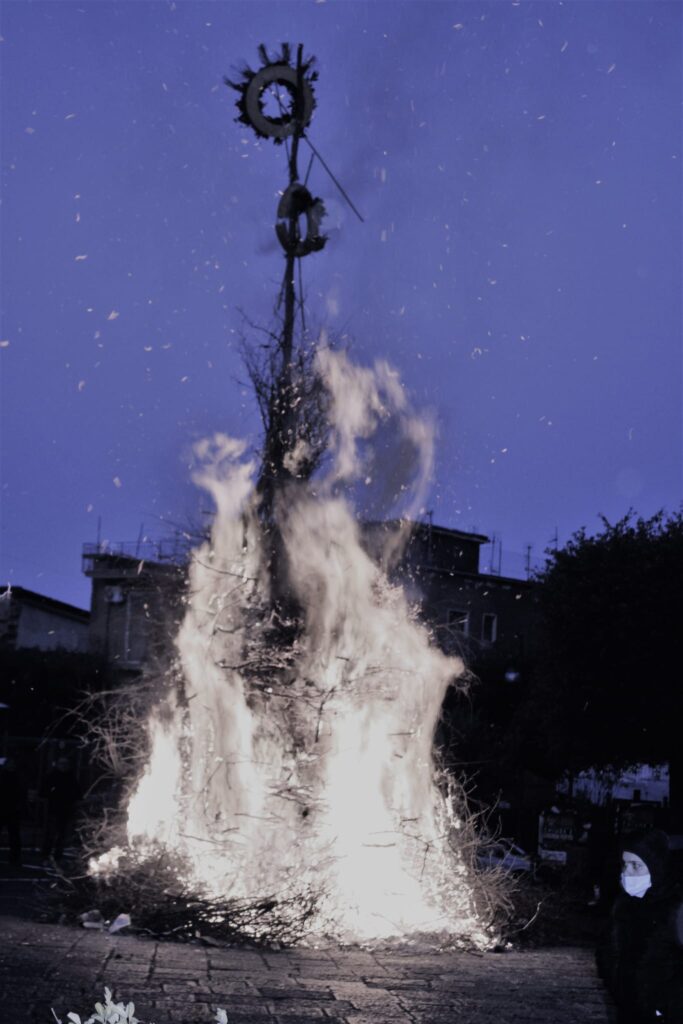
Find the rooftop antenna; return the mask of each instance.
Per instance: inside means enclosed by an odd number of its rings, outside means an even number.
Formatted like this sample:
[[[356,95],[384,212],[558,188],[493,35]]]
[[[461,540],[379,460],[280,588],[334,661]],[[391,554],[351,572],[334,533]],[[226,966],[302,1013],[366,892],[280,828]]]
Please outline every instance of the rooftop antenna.
[[[531,560],[532,544],[528,543],[525,548],[525,567],[527,579],[530,578],[531,572]]]
[[[426,510],[424,514],[428,520],[427,547],[427,553],[428,563],[432,565],[433,559],[433,510]]]
[[[143,542],[144,538],[144,522],[145,521],[141,522],[135,550],[135,557],[138,558],[139,556],[140,548]]]
[[[490,562],[490,575],[500,575],[501,556],[498,557],[498,566],[496,563],[497,548],[500,549],[500,539],[494,531],[491,536],[491,544],[492,548]]]

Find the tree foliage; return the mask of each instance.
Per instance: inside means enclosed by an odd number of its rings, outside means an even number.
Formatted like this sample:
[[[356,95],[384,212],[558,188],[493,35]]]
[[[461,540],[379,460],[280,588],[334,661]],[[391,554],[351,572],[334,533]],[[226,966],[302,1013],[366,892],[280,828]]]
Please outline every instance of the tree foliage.
[[[614,525],[602,518],[603,530],[591,537],[583,529],[576,532],[565,547],[549,554],[544,570],[538,574],[539,627],[537,664],[514,726],[517,738],[529,759],[558,770],[672,760],[681,746],[682,695],[681,662],[683,551],[683,515],[660,512],[648,519],[636,518],[632,511]]]

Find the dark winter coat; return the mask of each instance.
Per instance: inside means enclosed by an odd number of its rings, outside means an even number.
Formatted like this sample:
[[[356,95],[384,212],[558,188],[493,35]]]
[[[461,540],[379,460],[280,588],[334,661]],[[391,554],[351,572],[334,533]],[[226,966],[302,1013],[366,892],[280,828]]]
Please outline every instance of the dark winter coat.
[[[683,1024],[683,947],[679,933],[679,918],[683,910],[681,894],[672,882],[669,870],[668,839],[664,833],[654,829],[625,840],[621,848],[636,854],[647,864],[652,880],[651,887],[642,898],[629,896],[622,888],[613,905],[607,932],[598,950],[598,968],[620,1011],[619,1021],[627,1024]]]

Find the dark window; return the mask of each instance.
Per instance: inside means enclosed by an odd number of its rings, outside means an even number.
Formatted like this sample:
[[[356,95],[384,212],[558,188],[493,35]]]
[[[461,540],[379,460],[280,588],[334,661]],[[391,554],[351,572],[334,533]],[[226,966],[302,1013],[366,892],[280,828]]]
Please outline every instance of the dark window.
[[[465,610],[449,609],[447,615],[447,622],[448,626],[461,632],[466,635],[469,633],[469,612]]]
[[[484,613],[482,617],[482,627],[481,638],[484,643],[489,644],[495,643],[497,638],[497,622],[498,618],[495,613]]]

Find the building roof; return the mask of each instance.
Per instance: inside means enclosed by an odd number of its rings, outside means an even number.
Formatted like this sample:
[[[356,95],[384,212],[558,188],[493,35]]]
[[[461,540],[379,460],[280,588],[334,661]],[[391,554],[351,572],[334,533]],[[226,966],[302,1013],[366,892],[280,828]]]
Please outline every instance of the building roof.
[[[65,602],[55,599],[20,586],[8,586],[0,588],[0,600],[15,600],[23,604],[30,605],[87,623],[90,618],[90,612]]]
[[[499,586],[514,588],[522,587],[532,591],[537,589],[538,585],[534,579],[528,578],[511,577],[489,572],[473,572],[459,569],[451,570],[431,565],[424,565],[419,568],[421,572],[452,577],[465,578],[478,581],[494,587]]]
[[[415,530],[421,530],[430,531],[433,533],[465,540],[479,544],[485,544],[491,542],[489,537],[478,533],[440,526],[422,522],[415,522],[413,525]]]
[[[436,525],[421,521],[392,519],[390,520],[376,520],[364,522],[360,525],[368,527],[401,528],[409,526],[413,532],[429,532],[468,541],[479,545],[489,543],[490,539],[488,536],[472,532]]]

